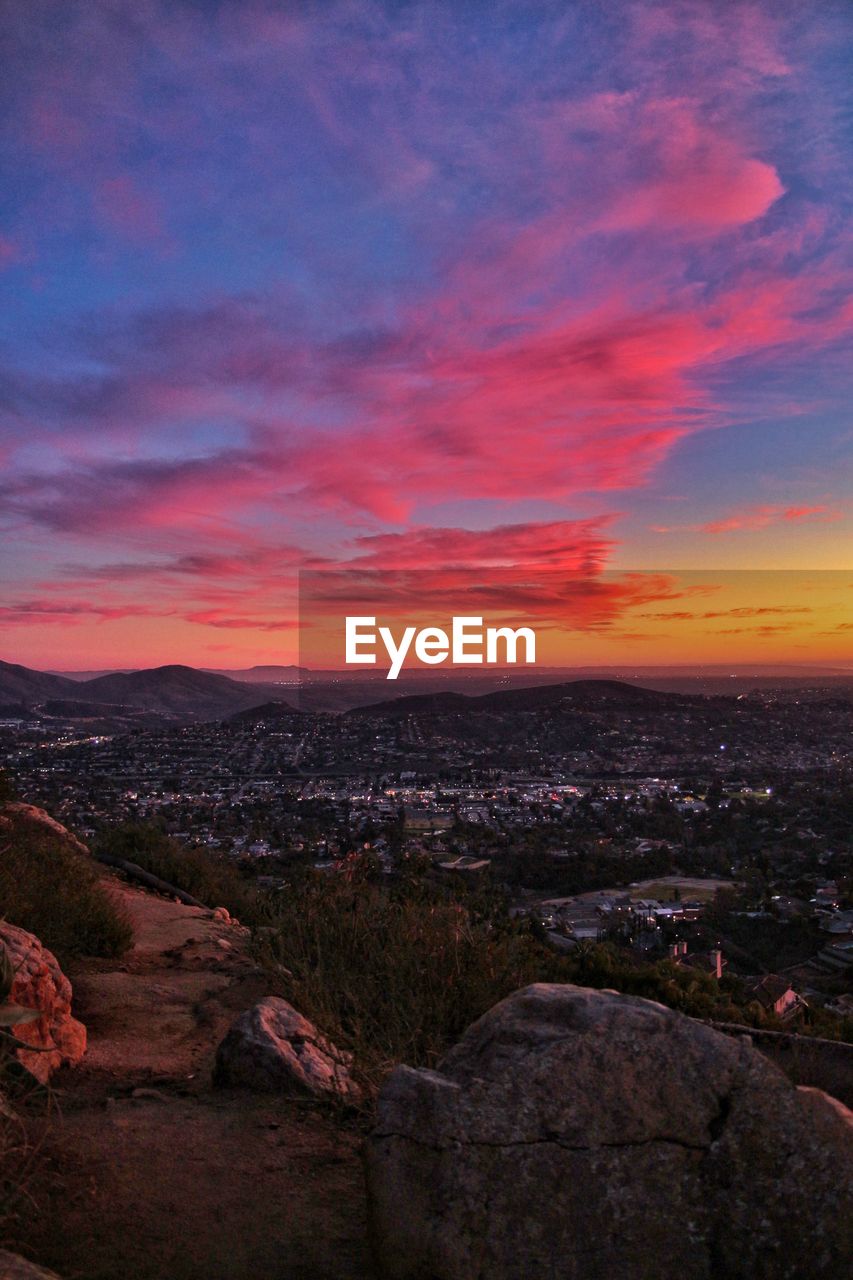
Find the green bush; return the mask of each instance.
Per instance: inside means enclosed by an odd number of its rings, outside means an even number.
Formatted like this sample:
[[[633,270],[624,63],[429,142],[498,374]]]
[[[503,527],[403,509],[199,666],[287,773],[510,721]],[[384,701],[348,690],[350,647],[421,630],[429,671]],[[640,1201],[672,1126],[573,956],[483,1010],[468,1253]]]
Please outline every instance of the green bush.
[[[13,816],[11,830],[0,832],[0,917],[36,935],[62,962],[75,955],[114,956],[124,953],[132,943],[132,926],[120,903],[100,877],[94,863],[63,840],[62,836],[25,818]]]
[[[251,923],[258,918],[259,896],[254,885],[244,878],[235,866],[222,857],[203,849],[184,847],[154,823],[131,823],[103,831],[96,841],[95,850],[135,863],[143,869],[196,898],[210,908],[224,906],[242,922]]]

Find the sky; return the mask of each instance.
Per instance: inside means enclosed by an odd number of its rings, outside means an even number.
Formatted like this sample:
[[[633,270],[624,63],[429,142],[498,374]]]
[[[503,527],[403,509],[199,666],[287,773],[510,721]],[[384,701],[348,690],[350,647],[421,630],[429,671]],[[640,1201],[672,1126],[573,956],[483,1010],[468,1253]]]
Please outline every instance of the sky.
[[[180,662],[225,669],[297,659],[299,576],[305,569],[361,585],[390,573],[421,615],[453,604],[458,583],[529,565],[551,575],[546,604],[532,610],[549,628],[551,661],[812,661],[853,666],[851,125],[853,9],[847,3],[715,2],[428,2],[233,0],[0,0],[0,658],[30,666],[70,670]]]

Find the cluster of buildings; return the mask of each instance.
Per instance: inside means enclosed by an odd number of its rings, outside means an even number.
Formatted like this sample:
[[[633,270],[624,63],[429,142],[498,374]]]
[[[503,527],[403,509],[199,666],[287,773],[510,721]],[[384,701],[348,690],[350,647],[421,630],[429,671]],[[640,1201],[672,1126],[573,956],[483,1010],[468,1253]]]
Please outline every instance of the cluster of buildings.
[[[792,1018],[817,984],[824,1004],[846,1017],[841,986],[853,967],[853,903],[849,900],[853,833],[833,818],[850,783],[849,709],[782,702],[763,723],[754,708],[726,698],[724,707],[695,713],[679,704],[620,714],[611,707],[564,715],[555,707],[482,717],[371,714],[239,716],[224,722],[152,727],[119,733],[87,733],[80,722],[16,719],[0,726],[0,767],[7,766],[23,794],[90,839],[101,826],[155,819],[180,841],[249,862],[271,883],[295,861],[328,870],[354,849],[370,849],[390,875],[405,855],[428,859],[435,874],[450,883],[505,882],[518,909],[536,915],[556,947],[609,938],[637,950],[723,975],[734,957],[700,937],[709,894],[691,889],[691,876],[707,885],[763,884],[743,910],[757,919],[808,925],[814,953],[782,973],[757,974],[755,1000]],[[681,875],[679,895],[628,881]],[[584,864],[583,891],[560,887],[574,883],[580,860]]]

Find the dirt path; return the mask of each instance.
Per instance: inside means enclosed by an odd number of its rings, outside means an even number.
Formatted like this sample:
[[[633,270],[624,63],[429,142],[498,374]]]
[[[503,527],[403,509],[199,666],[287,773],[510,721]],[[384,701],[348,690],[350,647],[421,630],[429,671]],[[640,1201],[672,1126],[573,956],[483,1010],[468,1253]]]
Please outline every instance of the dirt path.
[[[366,1242],[364,1191],[357,1130],[318,1107],[210,1087],[214,1048],[237,1013],[271,990],[246,953],[244,931],[211,919],[211,915],[116,883],[136,925],[136,945],[121,962],[88,961],[72,971],[76,1014],[87,1026],[90,1044],[82,1065],[55,1078],[61,1116],[51,1127],[35,1195],[40,1213],[22,1227],[21,1250],[71,1280],[369,1280],[373,1275]]]

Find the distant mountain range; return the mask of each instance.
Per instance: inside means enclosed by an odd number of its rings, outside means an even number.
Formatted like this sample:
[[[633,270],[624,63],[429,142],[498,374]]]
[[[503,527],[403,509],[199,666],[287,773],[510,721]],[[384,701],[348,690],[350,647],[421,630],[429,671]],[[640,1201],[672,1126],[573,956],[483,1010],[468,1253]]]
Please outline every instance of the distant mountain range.
[[[660,669],[658,675],[610,673],[538,668],[531,671],[405,671],[394,685],[380,672],[363,673],[306,671],[294,666],[267,666],[226,674],[176,664],[129,672],[110,672],[88,677],[39,671],[0,661],[0,715],[12,714],[16,708],[39,709],[41,714],[72,718],[120,717],[122,713],[176,718],[187,722],[230,718],[247,711],[249,720],[290,714],[293,710],[345,712],[370,707],[375,714],[401,715],[471,709],[488,710],[492,705],[529,711],[569,697],[588,705],[591,699],[635,706],[652,692],[662,695],[737,695],[768,687],[791,691],[811,687],[830,690],[837,696],[853,698],[853,674],[804,668],[800,673],[768,674],[768,668],[743,669],[736,675],[719,668],[675,675],[676,669]]]
[[[292,684],[311,677],[312,673],[306,668],[295,665],[257,665],[249,668],[231,670],[203,669],[212,674],[220,675],[239,682],[252,684],[263,683],[279,683]]]
[[[530,670],[520,666],[510,672],[505,668],[496,668],[492,677],[484,670],[466,672],[441,667],[412,669],[405,668],[400,678],[400,684],[406,679],[424,680],[433,683],[456,679],[473,680],[506,679],[509,674],[515,683],[559,682],[584,679],[607,679],[659,687],[668,682],[700,684],[721,681],[819,681],[841,679],[853,680],[853,662],[848,666],[827,666],[816,664],[753,664],[734,663],[697,665],[637,665],[568,667],[538,665]],[[350,682],[384,680],[384,671],[373,668],[351,669],[319,669],[290,665],[257,665],[249,668],[225,669],[200,668],[204,673],[223,676],[241,683]],[[47,673],[81,683],[105,675],[134,673],[134,668],[109,669],[81,671],[52,670]]]
[[[6,707],[17,704],[30,708],[53,704],[53,714],[79,715],[91,710],[114,713],[123,708],[135,708],[193,720],[206,720],[223,718],[278,697],[279,691],[275,686],[241,683],[222,676],[179,665],[170,665],[135,672],[107,674],[86,680],[76,680],[33,670],[22,666],[0,662],[0,703]]]
[[[79,698],[80,686],[66,677],[37,671],[19,665],[0,662],[0,703],[21,703],[31,705],[53,698]]]
[[[413,715],[477,714],[482,712],[533,711],[564,705],[566,710],[589,710],[594,708],[611,707],[615,709],[646,708],[696,702],[696,696],[652,690],[615,680],[580,680],[549,685],[502,690],[474,696],[449,691],[403,697],[353,709],[349,714],[354,716],[379,715],[395,718]]]
[[[313,674],[306,669],[295,665],[257,665],[249,668],[232,669],[187,668],[202,671],[207,674],[222,676],[241,683],[292,683]],[[134,674],[135,668],[121,668],[119,669],[98,669],[78,671],[53,671],[48,674],[60,676],[78,683],[90,681],[101,676],[121,674]]]

